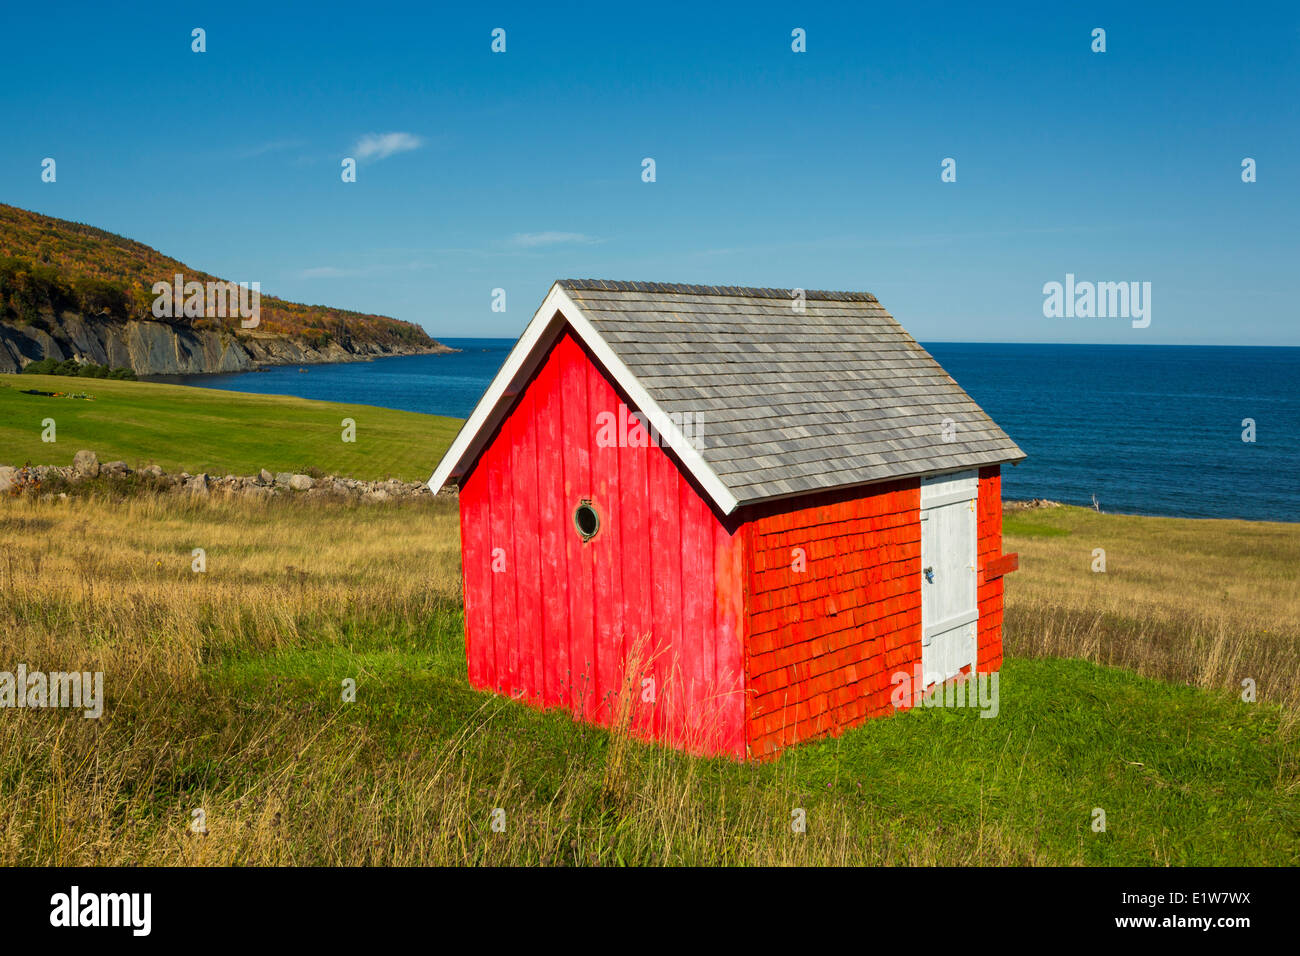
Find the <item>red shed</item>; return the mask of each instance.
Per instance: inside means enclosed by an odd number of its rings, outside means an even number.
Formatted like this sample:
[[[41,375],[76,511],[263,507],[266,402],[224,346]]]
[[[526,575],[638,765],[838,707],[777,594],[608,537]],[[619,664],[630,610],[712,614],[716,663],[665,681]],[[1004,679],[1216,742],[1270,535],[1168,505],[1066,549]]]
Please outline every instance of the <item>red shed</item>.
[[[902,675],[923,674],[923,685],[1001,667],[1002,574],[1015,568],[1015,555],[1001,555],[1000,465],[1025,455],[869,294],[574,280],[557,281],[429,481],[435,492],[450,480],[459,484],[467,660],[471,684],[702,753],[760,757],[892,711],[891,694]]]

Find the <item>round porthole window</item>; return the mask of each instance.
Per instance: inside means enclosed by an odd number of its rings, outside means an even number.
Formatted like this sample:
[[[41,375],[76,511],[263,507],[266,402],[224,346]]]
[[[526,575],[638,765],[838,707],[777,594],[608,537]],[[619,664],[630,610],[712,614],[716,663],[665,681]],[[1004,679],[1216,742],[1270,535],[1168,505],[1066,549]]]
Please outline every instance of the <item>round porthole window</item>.
[[[584,499],[574,512],[574,523],[577,530],[585,542],[595,536],[600,526],[599,516],[589,500]]]

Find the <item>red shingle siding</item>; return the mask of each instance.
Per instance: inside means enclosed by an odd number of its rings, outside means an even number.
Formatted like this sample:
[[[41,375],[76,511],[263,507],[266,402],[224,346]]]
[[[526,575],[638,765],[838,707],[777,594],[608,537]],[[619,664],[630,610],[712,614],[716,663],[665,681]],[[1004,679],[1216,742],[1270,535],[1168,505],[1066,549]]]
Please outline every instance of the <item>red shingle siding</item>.
[[[979,673],[991,673],[999,670],[1002,662],[1002,626],[1004,585],[1001,575],[985,581],[983,570],[986,563],[1002,555],[1002,503],[1000,487],[1000,466],[992,466],[980,469],[977,507],[978,515],[978,563],[980,571],[977,595],[979,610],[977,668]]]
[[[858,724],[869,717],[890,713],[891,673],[913,670],[920,657],[920,490],[916,479],[873,486],[869,491],[818,495],[795,507],[784,501],[759,513],[746,523],[747,583],[746,708],[747,741],[753,757],[767,756],[797,741],[824,736]],[[795,570],[796,548],[804,550],[805,570]]]

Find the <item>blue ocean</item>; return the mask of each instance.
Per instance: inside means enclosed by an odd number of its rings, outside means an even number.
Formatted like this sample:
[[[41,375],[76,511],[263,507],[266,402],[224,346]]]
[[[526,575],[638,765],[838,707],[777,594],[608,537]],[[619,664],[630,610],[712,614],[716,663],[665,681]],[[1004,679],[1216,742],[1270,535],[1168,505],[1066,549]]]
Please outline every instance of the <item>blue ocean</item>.
[[[1026,462],[1003,470],[1005,498],[1045,498],[1091,507],[1094,496],[1102,511],[1156,515],[1300,521],[1300,348],[928,343],[925,347],[1028,454]],[[461,352],[448,355],[396,357],[355,364],[279,368],[257,372],[172,379],[196,386],[371,405],[466,418],[514,343],[503,339],[443,339]],[[1254,441],[1242,441],[1247,419],[1254,421]]]

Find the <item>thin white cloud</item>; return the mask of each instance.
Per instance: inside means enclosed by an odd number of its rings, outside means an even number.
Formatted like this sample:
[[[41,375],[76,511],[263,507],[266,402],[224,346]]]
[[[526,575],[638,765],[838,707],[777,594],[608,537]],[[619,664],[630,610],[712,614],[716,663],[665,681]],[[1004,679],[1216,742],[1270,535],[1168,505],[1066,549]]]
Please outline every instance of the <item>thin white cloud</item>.
[[[532,251],[560,245],[589,245],[603,243],[605,239],[576,232],[544,231],[535,233],[518,233],[508,239],[490,241],[482,248],[464,247],[403,248],[373,250],[362,254],[362,259],[380,257],[384,260],[347,266],[320,265],[297,270],[289,274],[292,279],[309,280],[347,278],[362,278],[404,272],[420,271],[439,268],[443,263],[437,261],[443,257],[462,256],[491,258],[528,256]]]
[[[356,270],[347,270],[329,266],[302,269],[293,276],[299,279],[330,278],[334,278],[343,277],[356,274]]]
[[[410,262],[377,263],[355,267],[318,266],[298,270],[290,274],[291,278],[301,280],[343,278],[361,278],[384,275],[400,272],[419,271],[435,268],[435,263],[419,261],[408,261]]]
[[[242,159],[255,158],[262,155],[294,149],[306,145],[300,140],[276,140],[250,146],[236,151],[236,157]]]
[[[405,132],[391,132],[382,134],[374,133],[366,134],[359,139],[353,148],[356,158],[361,161],[378,161],[398,153],[415,150],[424,145],[424,141],[416,135]]]
[[[507,245],[517,248],[534,248],[546,246],[565,244],[595,244],[604,240],[581,233],[554,231],[546,231],[534,233],[517,233],[507,241]]]

